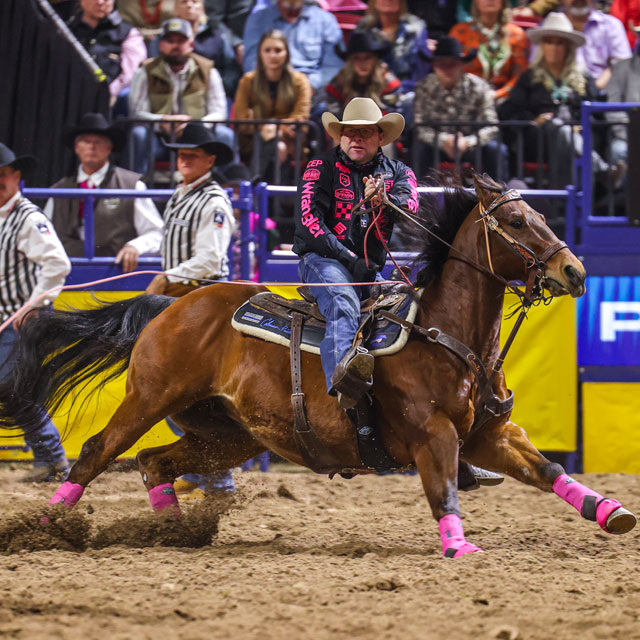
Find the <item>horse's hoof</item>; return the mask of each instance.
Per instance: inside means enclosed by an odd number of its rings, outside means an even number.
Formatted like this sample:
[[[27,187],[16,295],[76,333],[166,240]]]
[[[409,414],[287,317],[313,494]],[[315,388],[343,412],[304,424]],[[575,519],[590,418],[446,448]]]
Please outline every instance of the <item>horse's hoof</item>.
[[[612,534],[623,534],[628,532],[635,527],[637,520],[635,515],[623,507],[619,507],[608,516],[605,529]]]
[[[484,550],[470,543],[466,542],[460,547],[456,548],[451,547],[446,550],[443,555],[447,558],[458,558],[465,555],[478,552],[482,552]]]

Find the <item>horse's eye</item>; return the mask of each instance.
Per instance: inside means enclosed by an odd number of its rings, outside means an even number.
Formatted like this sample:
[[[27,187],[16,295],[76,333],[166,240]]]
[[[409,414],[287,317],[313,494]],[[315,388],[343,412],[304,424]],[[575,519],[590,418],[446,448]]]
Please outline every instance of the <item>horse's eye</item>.
[[[515,229],[521,229],[523,226],[523,220],[517,218],[509,222],[509,226]]]

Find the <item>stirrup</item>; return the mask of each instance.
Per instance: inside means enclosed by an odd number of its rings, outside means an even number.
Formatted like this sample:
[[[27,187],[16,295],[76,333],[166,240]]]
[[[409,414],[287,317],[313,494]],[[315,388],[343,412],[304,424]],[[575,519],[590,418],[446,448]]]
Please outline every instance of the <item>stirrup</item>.
[[[374,357],[369,353],[367,349],[361,346],[351,348],[338,364],[331,378],[332,389],[354,401],[354,405],[373,385],[373,379]]]

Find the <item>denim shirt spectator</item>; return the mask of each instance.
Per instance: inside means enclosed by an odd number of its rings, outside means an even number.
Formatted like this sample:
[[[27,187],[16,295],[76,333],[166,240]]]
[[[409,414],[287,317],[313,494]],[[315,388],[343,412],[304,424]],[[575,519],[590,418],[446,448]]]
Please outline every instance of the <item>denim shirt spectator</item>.
[[[312,3],[303,6],[301,13],[295,21],[290,23],[283,18],[277,6],[273,5],[251,14],[246,22],[244,36],[245,50],[243,68],[245,73],[256,68],[258,43],[262,34],[268,30],[279,29],[286,35],[291,55],[291,63],[295,70],[306,74],[314,90],[322,89],[338,72],[344,64],[334,50],[334,46],[343,41],[342,33],[334,15]]]
[[[590,14],[582,32],[586,39],[586,44],[576,50],[576,59],[579,65],[584,69],[594,78],[598,79],[605,70],[618,60],[630,58],[632,54],[624,27],[618,18],[605,14],[600,11],[594,10]]]
[[[435,73],[431,73],[416,85],[416,95],[414,105],[414,121],[416,125],[422,123],[455,120],[498,122],[492,89],[486,81],[472,74],[465,73],[460,80],[451,90],[447,90],[442,86]],[[479,129],[461,126],[460,131],[464,137],[469,149],[486,144],[497,136],[498,130],[496,126],[486,126]],[[435,127],[417,127],[417,135],[420,141],[431,145],[435,144],[436,134]],[[441,133],[456,133],[456,127],[445,125],[437,130]]]
[[[412,90],[415,83],[429,73],[431,65],[422,57],[417,54],[420,47],[426,52],[427,28],[423,20],[411,14],[406,14],[400,17],[398,28],[390,52],[381,59],[388,65],[390,70],[403,84],[403,91]],[[366,17],[357,24],[357,29],[361,31],[369,30],[376,33],[384,38],[379,24],[372,24]]]
[[[231,33],[225,25],[221,24],[216,28],[212,28],[211,23],[201,24],[195,34],[194,41],[194,52],[213,61],[215,67],[221,76],[226,95],[233,100],[241,74],[241,69],[235,58]],[[149,58],[155,57],[160,54],[159,47],[160,35],[147,45]]]

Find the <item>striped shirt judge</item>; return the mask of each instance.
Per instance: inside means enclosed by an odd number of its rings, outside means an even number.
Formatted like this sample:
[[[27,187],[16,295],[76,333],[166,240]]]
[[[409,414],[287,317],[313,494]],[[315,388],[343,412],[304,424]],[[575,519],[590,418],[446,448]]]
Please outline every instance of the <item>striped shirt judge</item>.
[[[36,206],[18,192],[0,208],[0,313],[3,322],[27,302],[33,301],[35,307],[51,304],[60,291],[45,293],[63,284],[71,269],[71,264],[61,243],[51,223],[37,206]],[[38,297],[46,293],[41,299],[36,301]]]
[[[187,185],[179,185],[170,199],[164,213],[164,231],[161,250],[163,262],[163,270],[171,276],[169,280],[173,282],[186,282],[200,278],[209,279],[222,279],[228,277],[229,271],[227,252],[235,225],[235,220],[231,203],[226,191],[207,173],[199,179]]]

